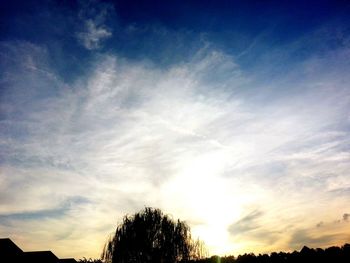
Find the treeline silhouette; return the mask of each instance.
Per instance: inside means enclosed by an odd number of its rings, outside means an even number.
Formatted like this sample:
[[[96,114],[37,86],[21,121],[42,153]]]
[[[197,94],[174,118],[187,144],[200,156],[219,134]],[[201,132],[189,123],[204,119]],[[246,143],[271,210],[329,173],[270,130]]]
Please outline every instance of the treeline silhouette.
[[[218,257],[220,256],[213,256],[208,258],[193,260],[189,261],[192,263],[302,263],[306,262],[311,263],[315,262],[336,263],[350,263],[350,244],[346,244],[340,247],[334,246],[325,249],[317,248],[315,249],[304,246],[300,251],[288,252],[274,252],[270,254],[260,254],[256,255],[252,253],[240,255],[236,257],[232,256]]]
[[[325,249],[317,248],[315,249],[304,246],[300,251],[286,252],[274,252],[270,254],[260,254],[256,255],[253,253],[247,253],[242,255],[234,256],[226,256],[222,257],[218,256],[213,256],[201,259],[197,259],[188,261],[179,261],[183,263],[187,262],[192,263],[305,263],[346,263],[350,263],[350,244],[346,244],[340,247],[334,246]],[[103,263],[104,261],[97,259],[84,259],[79,260],[79,262],[84,263]],[[163,263],[169,263],[168,261]]]

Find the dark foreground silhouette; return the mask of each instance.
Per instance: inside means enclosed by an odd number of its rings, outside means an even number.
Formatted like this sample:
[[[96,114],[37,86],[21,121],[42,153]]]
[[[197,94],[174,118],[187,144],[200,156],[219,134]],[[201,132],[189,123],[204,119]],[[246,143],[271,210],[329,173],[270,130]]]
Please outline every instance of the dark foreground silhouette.
[[[109,263],[217,263],[301,263],[305,262],[350,263],[350,244],[346,244],[341,247],[330,247],[326,249],[311,249],[305,246],[300,251],[288,252],[274,252],[270,254],[264,254],[254,255],[253,253],[236,256],[229,256],[221,257],[217,256],[207,257],[208,254],[202,241],[192,239],[189,226],[183,221],[177,220],[173,220],[171,216],[163,214],[161,210],[153,208],[147,207],[145,209],[131,216],[125,216],[121,224],[118,225],[115,233],[106,244],[102,254],[102,259],[82,259],[78,262]],[[74,258],[64,259],[59,259],[50,251],[23,252],[19,247],[8,238],[0,239],[0,263],[21,262],[25,263],[29,262],[42,263],[72,263],[76,262]]]
[[[193,259],[198,259],[206,256],[204,246],[199,240],[193,240],[191,236],[190,228],[184,221],[174,220],[169,216],[165,214],[159,209],[147,207],[145,209],[131,216],[125,216],[122,222],[117,227],[115,234],[107,243],[103,252],[102,257],[106,262],[121,263],[129,262],[156,263],[188,262]]]
[[[203,263],[286,263],[309,262],[350,263],[350,245],[346,244],[341,247],[332,247],[325,249],[311,249],[305,246],[301,250],[290,253],[281,252],[261,255],[247,254],[237,256],[217,257],[219,256],[208,257],[204,244],[198,240],[196,241],[191,238],[191,234],[189,226],[185,222],[178,220],[173,220],[171,216],[163,214],[161,210],[149,207],[131,216],[125,216],[121,224],[118,225],[115,234],[106,244],[102,257],[106,262],[110,263],[173,263],[180,262]]]
[[[290,253],[286,252],[274,252],[270,254],[263,254],[255,255],[252,253],[248,254],[240,255],[236,257],[232,256],[227,256],[223,257],[213,256],[209,258],[194,260],[189,262],[204,263],[305,263],[303,262],[312,263],[324,262],[331,263],[350,263],[350,244],[346,244],[341,247],[334,246],[324,249],[319,248],[315,249],[309,248],[305,246],[299,251],[295,251]]]
[[[0,238],[0,262],[5,263],[44,263],[76,263],[77,261],[72,258],[60,259],[56,256],[50,251],[37,251],[23,252],[11,239],[7,238]]]
[[[315,249],[309,248],[305,246],[299,251],[295,251],[290,253],[282,252],[267,254],[254,255],[253,253],[236,256],[228,256],[222,257],[216,256],[200,259],[185,261],[181,261],[179,262],[200,263],[281,263],[302,263],[306,262],[311,263],[315,262],[340,263],[350,263],[350,244],[346,244],[340,247],[335,246],[324,249],[319,248]],[[44,251],[24,252],[13,242],[8,238],[0,238],[0,262],[7,263],[13,262],[26,263],[75,263],[77,262],[74,258],[61,259],[57,258],[51,251]],[[87,263],[87,262],[100,263],[105,262],[99,259],[84,259],[79,260],[78,262]],[[144,263],[143,262],[129,261],[126,262]],[[164,263],[171,263],[173,262],[161,261]]]

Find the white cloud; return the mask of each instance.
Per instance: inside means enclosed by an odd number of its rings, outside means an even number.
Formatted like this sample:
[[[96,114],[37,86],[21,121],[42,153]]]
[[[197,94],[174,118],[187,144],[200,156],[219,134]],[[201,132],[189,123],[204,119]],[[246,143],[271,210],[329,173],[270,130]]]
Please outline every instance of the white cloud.
[[[1,230],[0,235],[14,235],[25,244],[37,239],[39,248],[46,248],[48,243],[58,256],[75,256],[98,257],[101,245],[123,214],[135,212],[146,205],[159,207],[176,217],[196,223],[192,225],[195,235],[200,235],[209,245],[212,253],[225,253],[241,251],[248,245],[252,248],[270,242],[260,233],[272,233],[277,240],[275,245],[287,244],[286,234],[319,222],[330,220],[330,211],[344,213],[346,198],[328,192],[347,186],[349,165],[348,157],[348,119],[342,119],[349,107],[348,82],[328,75],[315,79],[311,77],[291,82],[289,77],[280,76],[278,83],[290,90],[297,84],[308,88],[298,93],[286,94],[272,83],[267,98],[263,95],[266,88],[254,82],[254,76],[248,76],[226,55],[218,51],[202,50],[187,63],[164,69],[142,63],[131,63],[109,54],[96,61],[93,70],[70,86],[42,72],[52,72],[45,63],[32,62],[22,76],[28,80],[24,86],[20,78],[8,78],[9,83],[20,91],[30,87],[32,91],[24,104],[13,95],[11,103],[16,106],[4,112],[6,118],[0,122],[6,132],[1,137],[1,147],[7,155],[3,158],[0,180],[1,195],[0,214],[9,216]],[[265,230],[254,234],[255,241],[230,236],[227,228],[248,212],[256,209],[264,213],[257,223]],[[11,219],[11,214],[60,208],[66,201],[78,197],[89,201],[68,206],[62,218],[48,217],[27,220]],[[54,86],[58,89],[36,97],[37,81]],[[80,248],[76,252],[67,249],[78,243]],[[21,66],[15,65],[9,74],[17,75],[14,70]]]
[[[112,36],[112,32],[106,27],[103,25],[97,25],[93,20],[89,19],[85,22],[85,29],[77,35],[79,40],[80,40],[84,47],[90,50],[92,50],[100,48],[100,45],[102,41],[107,39]]]
[[[94,1],[87,1],[86,3],[82,3],[82,6],[79,15],[82,25],[82,29],[77,33],[77,37],[80,42],[86,49],[91,50],[95,50],[101,48],[102,42],[113,36],[110,28],[106,25],[106,21],[107,17],[111,14],[112,6],[107,4],[101,4],[97,5]]]

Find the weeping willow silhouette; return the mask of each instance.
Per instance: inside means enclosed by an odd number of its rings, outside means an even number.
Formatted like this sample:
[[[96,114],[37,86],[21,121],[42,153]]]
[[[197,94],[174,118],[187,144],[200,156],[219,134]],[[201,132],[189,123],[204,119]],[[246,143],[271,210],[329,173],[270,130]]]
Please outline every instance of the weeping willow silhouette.
[[[106,244],[102,254],[102,259],[109,263],[164,263],[187,262],[193,259],[199,259],[207,256],[207,252],[202,242],[198,240],[192,240],[189,226],[184,222],[179,220],[175,221],[168,216],[163,214],[161,210],[148,207],[132,216],[125,216],[122,222],[117,228],[115,234]]]

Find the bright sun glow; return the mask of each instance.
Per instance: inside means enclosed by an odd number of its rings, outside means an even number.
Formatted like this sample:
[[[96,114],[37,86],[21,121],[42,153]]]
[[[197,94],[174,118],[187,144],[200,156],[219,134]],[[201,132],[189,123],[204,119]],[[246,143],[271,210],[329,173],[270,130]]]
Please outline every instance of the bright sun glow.
[[[203,154],[195,158],[194,161],[188,162],[180,174],[174,181],[169,182],[169,188],[165,189],[165,194],[170,195],[176,200],[176,203],[182,204],[182,208],[191,211],[191,222],[193,235],[204,241],[211,254],[228,254],[235,248],[229,239],[228,227],[240,216],[240,208],[242,199],[232,198],[240,194],[227,186],[226,178],[220,178],[220,174],[222,173],[229,156],[225,150],[218,150],[208,154]],[[228,200],[236,200],[238,201],[233,203]]]

